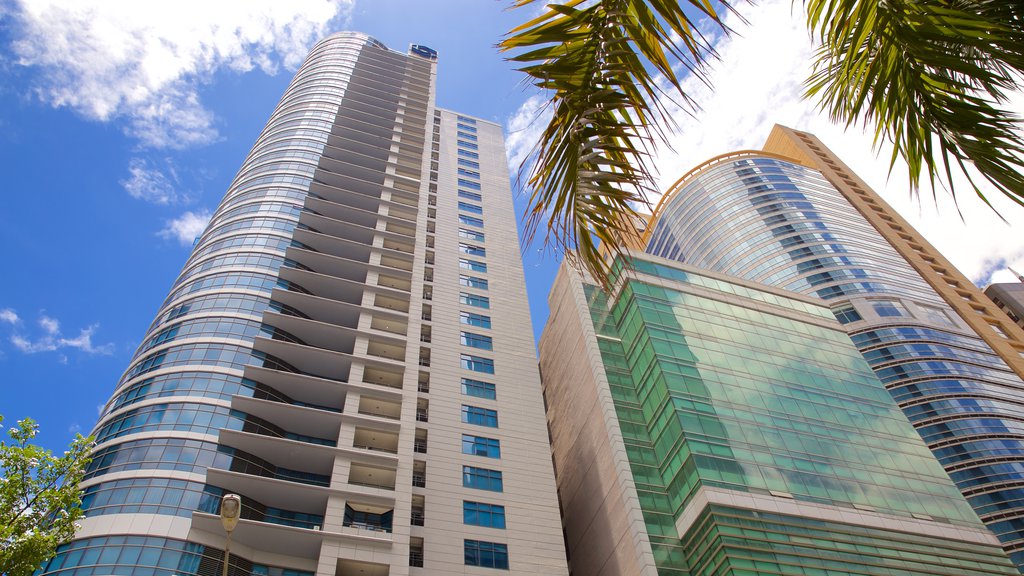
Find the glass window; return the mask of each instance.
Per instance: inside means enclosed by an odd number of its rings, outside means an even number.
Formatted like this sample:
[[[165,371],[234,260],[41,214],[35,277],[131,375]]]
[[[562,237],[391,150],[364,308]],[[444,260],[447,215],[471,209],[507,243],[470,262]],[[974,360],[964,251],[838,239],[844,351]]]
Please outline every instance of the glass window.
[[[467,148],[473,150],[478,150],[478,147],[475,143],[461,140],[458,140],[458,146],[462,148]]]
[[[844,306],[833,310],[833,313],[841,324],[846,324],[863,319],[853,306]]]
[[[491,328],[491,319],[489,316],[463,311],[460,314],[460,323],[483,328]]]
[[[471,133],[476,133],[476,127],[460,121],[461,122],[457,122],[457,130],[464,130]]]
[[[480,175],[478,172],[466,169],[467,168],[458,167],[457,172],[460,176],[464,176],[472,178],[479,179]]]
[[[472,118],[466,117],[461,115],[457,115],[456,117],[458,122],[474,125],[476,124],[476,120]]]
[[[462,368],[473,371],[490,374],[495,374],[494,360],[492,359],[474,356],[473,355],[461,354],[461,364]]]
[[[463,434],[462,439],[462,451],[464,454],[480,456],[492,458],[500,458],[500,441],[496,439]]]
[[[459,201],[458,204],[458,209],[468,212],[482,215],[483,211],[482,207],[480,206]]]
[[[460,295],[460,303],[480,308],[489,309],[489,297],[462,292]]]
[[[464,542],[464,561],[466,565],[509,570],[508,552],[507,545],[503,544],[466,539]]]
[[[470,160],[463,158],[458,158],[457,163],[461,166],[465,166],[474,169],[479,170],[480,166],[478,162]]]
[[[948,314],[943,310],[935,307],[918,304],[917,307],[921,311],[923,318],[933,323],[944,326],[954,327],[955,323],[950,318]]]
[[[476,256],[486,256],[486,249],[480,246],[459,242],[459,248],[460,252],[464,254]]]
[[[479,159],[479,155],[477,153],[466,150],[460,149],[458,151],[458,155],[468,158]],[[462,144],[460,141],[460,145]]]
[[[503,491],[502,471],[467,466],[463,466],[463,487],[499,492]]]
[[[478,272],[487,272],[487,267],[486,263],[480,261],[468,259],[461,258],[459,259],[460,267],[462,268]]]
[[[477,138],[476,135],[461,131],[457,131],[457,137],[460,139],[464,139],[476,142]]]
[[[471,200],[478,201],[482,201],[482,195],[477,193],[465,191],[466,190],[459,190],[458,195],[459,197]]]
[[[495,428],[498,427],[498,422],[497,411],[485,408],[467,405],[462,405],[462,422],[477,425]]]
[[[488,290],[488,281],[485,279],[477,277],[465,275],[460,275],[460,285],[483,290]]]
[[[463,395],[478,397],[492,400],[496,398],[496,386],[492,383],[466,378],[461,378],[461,385]]]
[[[492,338],[488,336],[463,331],[460,334],[462,344],[470,347],[487,350],[492,350],[493,348]]]
[[[483,220],[481,219],[461,214],[459,214],[458,219],[460,224],[468,225],[482,228],[484,224]]]
[[[505,513],[504,506],[484,503],[464,501],[464,524],[480,526],[501,529],[505,529]]]
[[[457,178],[458,186],[468,188],[472,190],[481,190],[481,186],[479,182],[477,182],[463,178]]]
[[[484,233],[468,229],[463,228],[459,228],[459,237],[479,241],[484,241],[485,237]]]
[[[876,313],[881,317],[905,317],[910,316],[909,314],[899,301],[893,300],[870,300],[871,304]]]

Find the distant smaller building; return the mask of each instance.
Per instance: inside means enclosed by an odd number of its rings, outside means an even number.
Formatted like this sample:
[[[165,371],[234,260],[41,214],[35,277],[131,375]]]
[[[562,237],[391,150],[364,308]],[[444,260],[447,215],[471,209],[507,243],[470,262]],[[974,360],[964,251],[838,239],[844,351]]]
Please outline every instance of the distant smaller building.
[[[983,292],[1018,325],[1024,328],[1024,282],[1019,282],[1015,283],[999,283],[989,285]]]

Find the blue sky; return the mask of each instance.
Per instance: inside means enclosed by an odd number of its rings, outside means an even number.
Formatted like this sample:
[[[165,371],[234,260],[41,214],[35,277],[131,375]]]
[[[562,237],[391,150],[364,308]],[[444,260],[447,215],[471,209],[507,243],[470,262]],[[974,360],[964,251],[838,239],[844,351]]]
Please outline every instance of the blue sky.
[[[503,33],[538,9],[507,10],[509,3],[489,0],[440,1],[358,0],[252,0],[242,3],[93,0],[14,0],[0,6],[0,157],[5,177],[0,199],[0,240],[6,281],[0,284],[0,412],[9,422],[29,415],[42,423],[41,443],[57,451],[77,430],[87,433],[186,258],[191,240],[220,198],[307,49],[320,36],[339,29],[360,30],[403,52],[410,43],[428,44],[440,53],[437,105],[499,122],[509,128],[510,156],[521,159],[543,119],[542,101],[493,47]],[[1024,269],[1024,236],[970,205],[964,225],[948,202],[916,204],[908,200],[900,171],[890,178],[863,133],[835,128],[798,97],[812,47],[788,0],[766,0],[743,8],[753,27],[719,45],[723,59],[712,76],[719,92],[691,86],[704,110],[695,119],[680,115],[681,130],[657,157],[663,184],[705,158],[733,149],[759,147],[774,121],[815,132],[912,221],[973,280],[1010,280],[1001,269],[1008,263]],[[536,334],[546,317],[545,298],[557,265],[555,257],[532,248],[523,252]],[[1024,222],[1022,211],[1004,208],[1011,221]]]

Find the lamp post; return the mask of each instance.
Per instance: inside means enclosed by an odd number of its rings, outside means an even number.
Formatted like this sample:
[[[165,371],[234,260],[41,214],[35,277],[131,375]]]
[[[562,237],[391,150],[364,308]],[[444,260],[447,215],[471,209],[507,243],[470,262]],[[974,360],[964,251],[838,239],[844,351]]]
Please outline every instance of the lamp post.
[[[226,532],[226,543],[224,553],[222,576],[228,576],[229,557],[229,553],[232,533],[239,521],[241,512],[241,497],[235,494],[225,494],[222,498],[220,510],[220,517],[223,527]]]

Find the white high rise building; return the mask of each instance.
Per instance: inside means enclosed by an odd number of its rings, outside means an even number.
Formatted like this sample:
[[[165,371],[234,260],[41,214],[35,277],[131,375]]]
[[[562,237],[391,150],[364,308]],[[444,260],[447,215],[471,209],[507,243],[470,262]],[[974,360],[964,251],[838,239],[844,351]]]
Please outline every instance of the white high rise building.
[[[233,575],[318,576],[448,574],[567,574],[565,556],[501,126],[434,107],[437,53],[419,45],[402,54],[361,33],[339,33],[317,44],[285,93],[185,265],[94,429],[98,445],[83,485],[86,517],[75,540],[61,548],[43,575],[221,575],[226,536],[217,513],[224,494],[241,495],[242,519],[231,538],[229,570]]]

